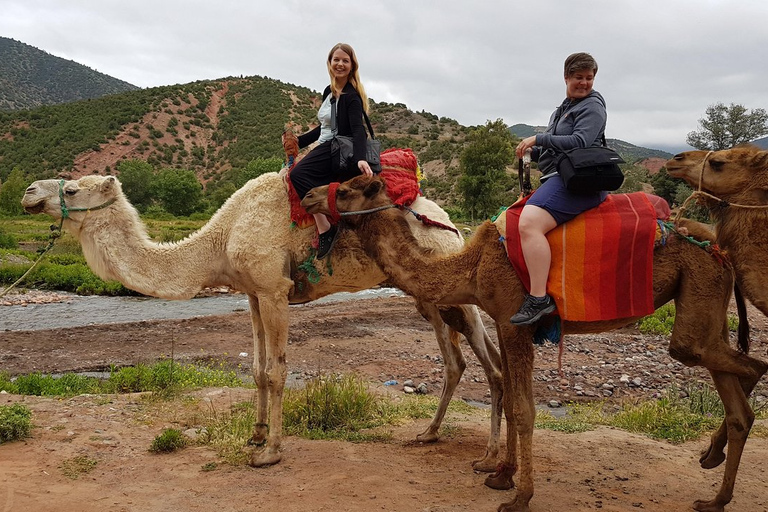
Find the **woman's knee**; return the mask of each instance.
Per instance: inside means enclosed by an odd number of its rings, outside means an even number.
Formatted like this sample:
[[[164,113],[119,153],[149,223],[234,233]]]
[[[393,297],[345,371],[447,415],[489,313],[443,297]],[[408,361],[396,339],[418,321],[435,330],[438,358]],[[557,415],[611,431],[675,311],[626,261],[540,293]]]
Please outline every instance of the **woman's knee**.
[[[545,210],[539,207],[531,206],[525,206],[522,211],[520,217],[518,227],[521,236],[544,234],[551,230],[556,224],[552,216]]]

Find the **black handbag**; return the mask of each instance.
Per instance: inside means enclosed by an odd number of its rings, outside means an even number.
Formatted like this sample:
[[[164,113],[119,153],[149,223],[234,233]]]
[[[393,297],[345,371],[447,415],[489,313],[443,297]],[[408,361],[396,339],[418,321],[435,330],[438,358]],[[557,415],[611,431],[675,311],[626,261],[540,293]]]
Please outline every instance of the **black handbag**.
[[[354,155],[353,138],[350,136],[342,136],[337,134],[336,115],[336,99],[331,97],[331,127],[333,135],[332,144],[332,154],[338,154],[338,170],[357,170],[357,162],[353,162]],[[363,114],[370,136],[366,141],[366,154],[365,158],[374,173],[377,174],[381,172],[381,165],[380,156],[381,142],[375,139],[374,132],[367,114],[363,110]]]
[[[567,189],[573,192],[582,193],[617,190],[623,184],[624,176],[618,164],[625,162],[616,152],[605,145],[605,138],[603,137],[603,146],[571,149],[558,154],[556,161],[556,167]]]
[[[601,140],[603,146],[597,147],[576,148],[557,153],[555,159],[555,168],[569,191],[577,193],[589,193],[603,191],[613,191],[618,189],[624,181],[624,176],[618,164],[626,162],[616,152],[608,148],[604,133]],[[553,124],[552,134],[555,135],[557,124],[563,112],[563,106],[557,108],[557,112]]]

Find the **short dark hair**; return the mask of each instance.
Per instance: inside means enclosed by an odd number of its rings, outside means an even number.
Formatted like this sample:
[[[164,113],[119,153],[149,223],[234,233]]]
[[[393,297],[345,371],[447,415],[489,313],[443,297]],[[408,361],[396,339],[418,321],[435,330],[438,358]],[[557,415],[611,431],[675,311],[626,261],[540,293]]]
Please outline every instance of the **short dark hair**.
[[[566,59],[564,65],[564,75],[566,78],[571,76],[578,71],[591,70],[596,75],[598,70],[598,65],[594,58],[588,53],[580,52],[569,55]]]

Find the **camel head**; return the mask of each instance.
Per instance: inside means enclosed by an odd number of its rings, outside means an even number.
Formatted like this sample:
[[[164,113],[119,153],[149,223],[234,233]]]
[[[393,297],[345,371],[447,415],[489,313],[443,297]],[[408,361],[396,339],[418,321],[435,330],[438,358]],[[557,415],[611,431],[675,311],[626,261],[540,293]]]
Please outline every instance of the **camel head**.
[[[683,179],[696,191],[701,185],[701,190],[725,200],[733,202],[737,198],[744,200],[748,198],[768,203],[768,151],[763,151],[754,146],[739,146],[731,149],[713,152],[701,151],[691,151],[678,154],[667,162],[666,167],[670,176]]]
[[[112,204],[122,193],[121,185],[114,176],[98,176],[92,175],[83,177],[78,180],[62,180],[52,179],[35,181],[27,189],[21,201],[22,205],[27,212],[34,214],[45,213],[57,220],[69,217],[71,212],[83,214]]]
[[[331,185],[322,186],[311,189],[300,203],[307,212],[313,214],[318,213],[333,216],[337,213],[359,211],[385,206],[392,204],[386,192],[386,184],[382,178],[376,176],[372,177],[361,175],[339,184],[334,197],[329,197],[329,189],[333,193]],[[354,215],[345,218],[345,222],[353,225],[360,216]]]

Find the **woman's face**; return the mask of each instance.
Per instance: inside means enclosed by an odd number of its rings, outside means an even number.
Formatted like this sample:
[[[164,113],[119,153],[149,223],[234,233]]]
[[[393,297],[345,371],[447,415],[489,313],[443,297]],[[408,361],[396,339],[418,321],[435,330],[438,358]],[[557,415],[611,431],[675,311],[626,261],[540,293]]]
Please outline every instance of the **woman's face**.
[[[595,75],[592,70],[582,70],[574,72],[570,77],[565,78],[567,99],[583,99],[591,93],[593,86]]]
[[[349,54],[340,49],[336,49],[332,54],[330,63],[332,72],[336,81],[346,81],[351,71],[352,66],[352,62]]]

